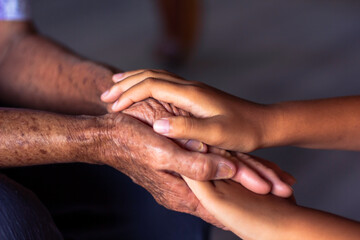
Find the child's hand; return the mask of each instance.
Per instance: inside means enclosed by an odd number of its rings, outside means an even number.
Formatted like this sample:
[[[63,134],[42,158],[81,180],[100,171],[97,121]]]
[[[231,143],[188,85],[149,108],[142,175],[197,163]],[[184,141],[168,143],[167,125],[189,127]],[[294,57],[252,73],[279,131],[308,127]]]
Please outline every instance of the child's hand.
[[[112,111],[121,111],[134,103],[151,97],[161,101],[168,102],[182,109],[191,113],[194,117],[186,117],[182,116],[170,117],[157,120],[154,124],[154,130],[159,133],[172,138],[185,139],[195,139],[208,144],[226,149],[234,150],[244,152],[249,152],[261,147],[267,146],[270,141],[268,137],[274,135],[267,133],[273,129],[273,123],[276,123],[276,115],[272,114],[268,114],[269,110],[267,106],[249,102],[223,92],[199,82],[187,81],[173,74],[160,70],[138,70],[114,75],[113,80],[116,84],[102,95],[101,99],[105,102],[112,103]]]

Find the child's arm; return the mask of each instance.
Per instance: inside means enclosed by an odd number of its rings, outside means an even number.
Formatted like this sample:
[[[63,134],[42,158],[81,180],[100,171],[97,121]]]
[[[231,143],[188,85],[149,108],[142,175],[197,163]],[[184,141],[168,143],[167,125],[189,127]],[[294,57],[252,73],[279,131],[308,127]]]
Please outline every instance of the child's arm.
[[[360,239],[360,224],[356,222],[337,216],[327,213],[299,206],[289,199],[285,199],[270,195],[260,195],[250,192],[239,184],[229,180],[222,181],[204,182],[195,181],[184,177],[188,185],[200,201],[203,206],[220,222],[227,228],[245,240],[251,239],[272,240],[301,240],[305,239],[328,240],[351,240]]]
[[[174,138],[195,139],[222,148],[246,152],[265,147],[289,145],[312,148],[356,150],[360,150],[360,96],[307,101],[287,102],[269,105],[263,105],[247,101],[228,94],[199,82],[188,81],[169,73],[159,70],[140,70],[113,76],[113,80],[117,83],[108,91],[102,95],[102,100],[108,103],[114,102],[112,111],[121,111],[133,103],[150,97],[170,103],[191,113],[195,117],[172,117],[155,121],[154,128],[158,133]]]

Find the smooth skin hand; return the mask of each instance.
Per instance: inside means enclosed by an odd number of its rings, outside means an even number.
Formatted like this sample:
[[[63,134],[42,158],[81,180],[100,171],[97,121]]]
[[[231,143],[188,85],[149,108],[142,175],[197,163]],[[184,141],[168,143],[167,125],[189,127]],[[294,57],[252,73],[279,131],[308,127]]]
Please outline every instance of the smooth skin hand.
[[[174,117],[161,119],[154,123],[154,131],[169,137],[176,138],[195,139],[214,146],[235,151],[249,152],[259,148],[290,145],[295,146],[313,148],[351,150],[360,150],[360,121],[360,96],[304,101],[286,102],[268,105],[259,104],[247,101],[228,94],[199,82],[187,81],[173,74],[160,70],[139,70],[113,75],[114,85],[102,94],[102,100],[107,103],[113,103],[111,111],[121,111],[135,102],[151,97],[174,105],[189,112],[194,117]]]
[[[324,240],[357,240],[360,236],[360,223],[331,214],[316,210],[299,206],[290,198],[286,199],[277,197],[273,195],[260,195],[252,193],[236,182],[229,180],[220,180],[208,182],[203,182],[197,181],[183,177],[188,185],[205,208],[220,222],[228,229],[244,240],[301,240],[305,239]]]
[[[119,75],[114,75],[113,79],[116,84],[102,95],[102,100],[107,103],[115,102],[112,106],[112,111],[120,111],[128,107],[135,102],[152,97],[161,101],[170,103],[192,114],[195,117],[178,117],[166,118],[156,121],[154,125],[154,130],[159,133],[172,138],[195,139],[210,145],[230,150],[245,152],[249,152],[258,147],[257,143],[262,141],[263,124],[267,119],[258,119],[256,123],[252,121],[258,112],[264,112],[268,109],[264,106],[246,101],[242,101],[238,107],[234,105],[239,99],[198,82],[191,82],[161,70],[141,70],[124,73],[120,78]]]

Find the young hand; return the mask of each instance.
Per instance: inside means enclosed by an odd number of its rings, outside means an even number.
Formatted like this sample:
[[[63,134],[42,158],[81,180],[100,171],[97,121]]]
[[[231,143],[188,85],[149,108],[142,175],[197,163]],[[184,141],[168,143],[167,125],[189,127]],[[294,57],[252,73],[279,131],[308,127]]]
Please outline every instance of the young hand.
[[[235,174],[231,179],[235,182],[240,183],[242,186],[255,193],[265,195],[269,193],[279,197],[286,198],[290,197],[293,193],[292,185],[296,184],[296,179],[288,173],[282,170],[279,166],[274,163],[258,157],[256,156],[241,153],[237,152],[229,152],[215,147],[209,146],[209,152],[217,154],[232,159],[236,166],[237,170]]]
[[[252,193],[242,186],[234,181],[228,180],[206,182],[202,181],[196,181],[183,177],[190,188],[199,200],[202,206],[221,223],[225,226],[225,229],[230,230],[240,237],[245,240],[252,239],[274,239],[278,240],[285,239],[292,239],[284,237],[289,227],[290,220],[293,216],[291,215],[296,207],[294,200],[290,198],[286,199],[277,197],[273,195],[260,195]]]
[[[228,94],[199,82],[187,81],[173,74],[160,70],[138,70],[115,75],[113,76],[114,86],[103,94],[101,100],[107,103],[112,103],[112,111],[116,112],[125,109],[134,103],[151,97],[164,102],[170,103],[177,107],[189,112],[193,117],[181,116],[163,118],[156,121],[153,126],[155,131],[161,134],[172,138],[183,139],[194,139],[215,146],[226,149],[244,152],[249,152],[261,147],[267,146],[269,141],[268,137],[271,136],[268,132],[275,121],[277,115],[269,114],[269,107],[264,105],[253,103]]]
[[[263,195],[255,194],[234,181],[230,180],[202,181],[195,181],[183,176],[187,184],[205,209],[227,229],[233,232],[244,240],[256,239],[271,240],[286,240],[290,239],[297,240],[306,239],[329,240],[355,240],[359,239],[360,233],[360,223],[328,213],[309,208],[303,207],[297,205],[293,196],[287,199],[278,197],[271,194]]]

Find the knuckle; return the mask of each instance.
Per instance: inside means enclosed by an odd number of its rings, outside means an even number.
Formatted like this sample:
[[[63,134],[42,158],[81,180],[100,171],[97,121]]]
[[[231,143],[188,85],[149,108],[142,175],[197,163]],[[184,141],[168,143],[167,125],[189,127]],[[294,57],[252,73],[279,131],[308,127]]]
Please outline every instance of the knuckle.
[[[120,83],[116,83],[115,86],[114,84],[110,90],[112,92],[118,92],[122,90],[122,85]]]
[[[150,87],[156,83],[157,79],[153,77],[147,77],[144,81],[145,84],[149,87]]]
[[[192,214],[198,211],[196,210],[199,208],[199,204],[201,203],[194,201],[189,201],[191,202],[186,202],[186,209],[188,213]]]
[[[182,119],[181,125],[185,127],[181,128],[182,133],[184,134],[188,131],[191,131],[189,132],[193,131],[194,127],[194,123],[193,122],[190,118],[185,118],[185,117],[180,119]]]
[[[200,87],[199,89],[199,87],[195,85],[190,84],[185,86],[187,90],[187,92],[194,94],[198,94],[203,93],[200,91],[202,91]]]
[[[196,180],[209,180],[212,178],[213,172],[213,164],[211,164],[210,160],[206,159],[199,154],[198,156],[199,156],[196,161],[195,160],[192,166],[193,170],[193,171],[195,174]]]
[[[156,71],[151,69],[148,69],[144,71],[143,74],[146,78],[151,77],[152,77],[156,76],[157,72]]]
[[[192,118],[179,116],[179,117],[176,118],[175,123],[173,122],[170,124],[175,126],[171,128],[172,133],[175,134],[179,135],[179,137],[184,136],[184,137],[188,136],[188,133],[190,133],[194,131],[196,127],[194,121],[191,119]]]

